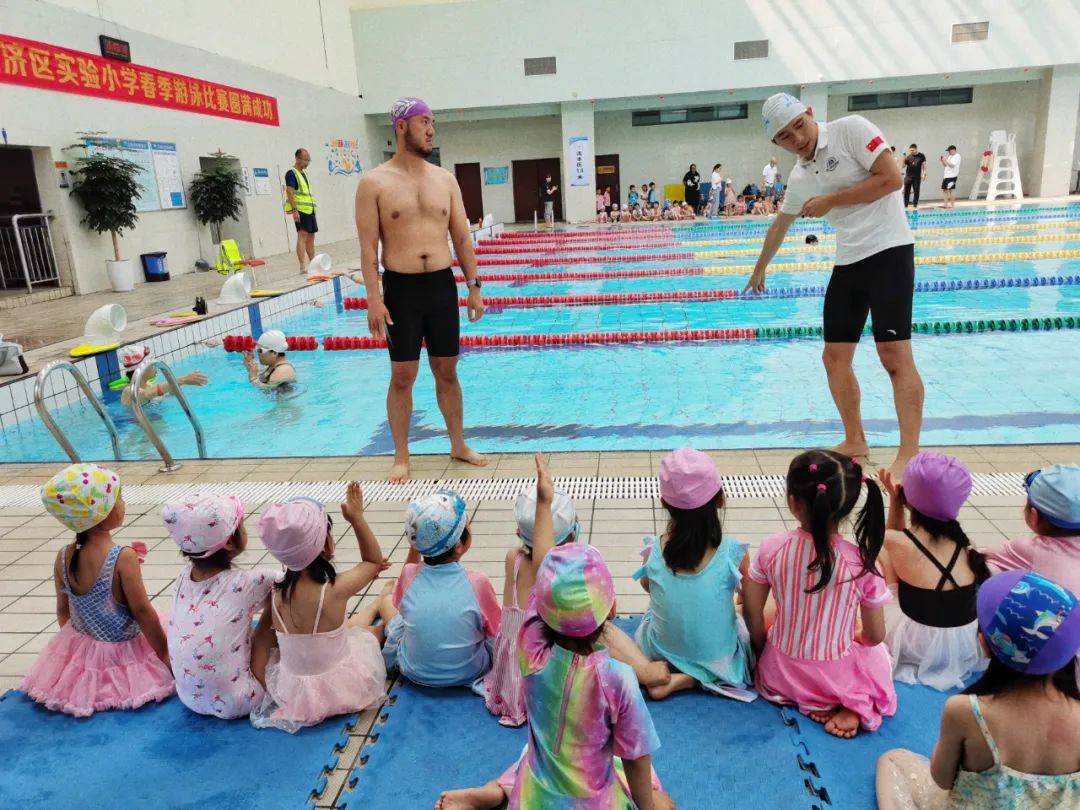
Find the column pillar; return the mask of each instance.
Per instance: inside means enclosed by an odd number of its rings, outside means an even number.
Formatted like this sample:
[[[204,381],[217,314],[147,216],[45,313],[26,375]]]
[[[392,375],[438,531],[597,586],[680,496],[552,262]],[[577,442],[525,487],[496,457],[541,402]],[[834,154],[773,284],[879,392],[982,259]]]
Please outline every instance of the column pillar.
[[[809,84],[801,86],[798,94],[801,101],[808,107],[812,109],[814,119],[818,121],[828,121],[828,100],[829,94],[828,85],[823,83],[816,84]]]
[[[581,223],[593,221],[596,215],[595,204],[596,183],[595,172],[595,142],[594,107],[591,101],[562,102],[561,109],[562,137],[562,181],[560,190],[562,195],[564,217],[568,223]]]
[[[1069,193],[1073,159],[1075,150],[1078,113],[1080,109],[1080,65],[1060,65],[1049,68],[1041,83],[1037,111],[1033,154],[1029,159],[1033,165],[1025,166],[1025,156],[1020,156],[1021,173],[1025,180],[1025,193],[1044,197],[1063,196]]]

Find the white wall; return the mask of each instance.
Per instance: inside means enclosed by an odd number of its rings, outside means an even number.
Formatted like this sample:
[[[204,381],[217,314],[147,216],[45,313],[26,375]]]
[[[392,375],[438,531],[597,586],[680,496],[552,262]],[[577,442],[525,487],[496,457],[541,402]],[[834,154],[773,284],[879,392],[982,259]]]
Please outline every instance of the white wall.
[[[798,0],[545,0],[479,0],[471,3],[397,7],[354,11],[352,16],[361,93],[381,110],[402,94],[421,95],[438,110],[739,89],[1044,66],[1080,62],[1076,31],[1080,30],[1080,3],[1064,0],[1035,3],[1010,0],[969,0],[959,5],[930,0]],[[984,42],[951,44],[952,23],[990,20],[990,37]],[[768,59],[734,61],[733,41],[769,39],[772,47]],[[556,56],[559,70],[555,76],[524,77],[523,58]],[[648,54],[648,58],[624,60],[623,54]]]
[[[50,3],[101,19],[81,45],[71,45],[87,51],[98,52],[97,34],[120,36],[123,28],[139,31],[321,86],[331,87],[353,95],[357,93],[356,69],[348,0],[250,0],[230,3],[215,0],[46,0]],[[151,65],[155,55],[151,50],[132,47],[133,62]]]
[[[355,237],[353,198],[358,176],[332,176],[328,174],[326,142],[335,138],[359,138],[364,148],[373,144],[360,101],[351,95],[313,85],[130,30],[113,30],[131,43],[139,63],[276,96],[281,124],[275,127],[140,105],[0,84],[0,108],[10,144],[49,148],[55,161],[70,157],[61,150],[76,139],[76,131],[101,130],[111,137],[177,142],[185,185],[199,169],[199,158],[219,149],[240,159],[242,165],[270,168],[273,194],[246,197],[254,254],[263,256],[292,250],[296,231],[282,213],[280,187],[282,174],[293,163],[293,152],[299,145],[309,149],[314,159],[308,173],[318,204],[319,233],[315,244]],[[124,257],[137,259],[140,253],[166,249],[171,273],[191,272],[197,257],[212,258],[208,229],[198,224],[189,205],[186,209],[142,213],[137,228],[123,236],[121,246]],[[101,21],[48,4],[26,0],[4,0],[0,29],[9,34],[71,48],[94,51]],[[112,255],[110,238],[92,233],[77,224],[83,213],[66,192],[50,196],[58,215],[54,233],[60,251],[66,251],[76,271],[76,290],[83,293],[109,288],[103,262]]]

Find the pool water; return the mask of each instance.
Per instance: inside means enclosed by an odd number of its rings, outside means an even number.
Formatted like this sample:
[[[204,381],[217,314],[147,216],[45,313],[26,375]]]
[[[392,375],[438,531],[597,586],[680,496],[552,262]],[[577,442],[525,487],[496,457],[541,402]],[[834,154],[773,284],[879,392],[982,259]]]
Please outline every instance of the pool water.
[[[820,339],[733,341],[466,350],[458,366],[465,394],[467,435],[476,448],[483,452],[662,449],[684,444],[716,449],[824,444],[838,441],[840,426],[821,365]],[[199,369],[211,379],[208,387],[185,389],[206,433],[206,444],[211,457],[323,456],[389,453],[393,450],[384,407],[390,366],[384,351],[295,352],[290,357],[301,379],[297,391],[284,395],[252,389],[239,356],[218,347],[175,363],[177,374]],[[1080,442],[1080,330],[915,336],[912,344],[927,387],[923,444],[988,444]],[[548,334],[820,325],[822,297],[808,297],[493,309],[477,324],[462,323],[462,335]],[[917,281],[1054,276],[1074,280],[1055,286],[916,293],[913,318],[916,322],[1080,316],[1080,257],[918,264]],[[664,290],[742,290],[746,274],[575,281],[492,283],[483,288],[488,297],[642,292]],[[871,444],[890,444],[898,439],[890,384],[867,337],[856,352],[864,419]],[[449,450],[430,374],[424,367],[415,387],[411,448],[417,454]],[[296,335],[366,335],[366,312],[336,310],[332,303],[319,309],[306,308],[274,326]],[[0,431],[0,460],[62,460],[65,455],[37,418]],[[84,458],[109,458],[108,439],[88,405],[57,407],[54,415]],[[194,436],[177,402],[168,399],[147,408],[165,442],[176,457],[196,456]],[[1031,243],[917,247],[917,256],[1079,250],[1080,240]],[[831,245],[819,252],[780,257],[767,281],[771,289],[827,284],[828,270],[783,271],[783,261],[829,261]],[[115,397],[106,403],[119,429],[124,459],[156,458],[149,441]],[[586,266],[590,270],[751,264],[753,256]],[[655,251],[681,251],[679,239],[725,239],[724,227],[677,229],[676,246]],[[935,216],[929,227],[967,224],[967,216]],[[760,241],[748,235],[745,242],[713,249],[755,247]],[[581,264],[536,268],[546,272],[583,269]],[[1014,232],[1004,223],[993,230],[995,238]]]

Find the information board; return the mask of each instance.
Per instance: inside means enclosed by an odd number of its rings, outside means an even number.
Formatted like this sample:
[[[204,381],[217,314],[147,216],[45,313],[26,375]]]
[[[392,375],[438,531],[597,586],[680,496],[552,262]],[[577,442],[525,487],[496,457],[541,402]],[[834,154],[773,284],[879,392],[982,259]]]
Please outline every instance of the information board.
[[[87,153],[123,158],[135,164],[139,169],[136,179],[142,191],[136,201],[136,210],[140,212],[185,208],[186,202],[178,156],[175,143],[146,141],[142,140],[94,138],[85,140]]]
[[[154,172],[156,176],[160,209],[173,209],[186,207],[186,203],[179,159],[175,143],[159,142],[151,142],[150,146],[153,159]]]

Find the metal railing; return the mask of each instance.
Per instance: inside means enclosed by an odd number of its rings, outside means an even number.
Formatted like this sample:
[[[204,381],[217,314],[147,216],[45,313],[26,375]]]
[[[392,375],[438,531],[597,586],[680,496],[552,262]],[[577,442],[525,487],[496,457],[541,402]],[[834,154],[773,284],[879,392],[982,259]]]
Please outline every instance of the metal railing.
[[[34,387],[34,402],[38,415],[73,463],[82,461],[70,442],[49,413],[45,403],[46,393],[46,381],[54,371],[65,370],[72,374],[83,394],[105,424],[110,436],[114,458],[119,461],[121,457],[118,432],[111,418],[106,411],[101,401],[77,367],[65,360],[57,360],[49,363],[37,375]]]
[[[34,284],[59,283],[59,274],[49,222],[54,216],[52,211],[41,213],[26,213],[0,218],[0,287],[25,284],[28,292],[32,292]]]
[[[131,376],[132,395],[131,402],[134,415],[138,423],[155,447],[164,462],[164,466],[160,468],[160,472],[172,472],[181,468],[181,463],[174,460],[145,413],[139,393],[142,389],[146,375],[152,368],[160,371],[168,384],[170,393],[175,397],[183,409],[194,430],[199,458],[203,459],[207,458],[203,430],[171,368],[163,360],[147,358],[138,365]]]

